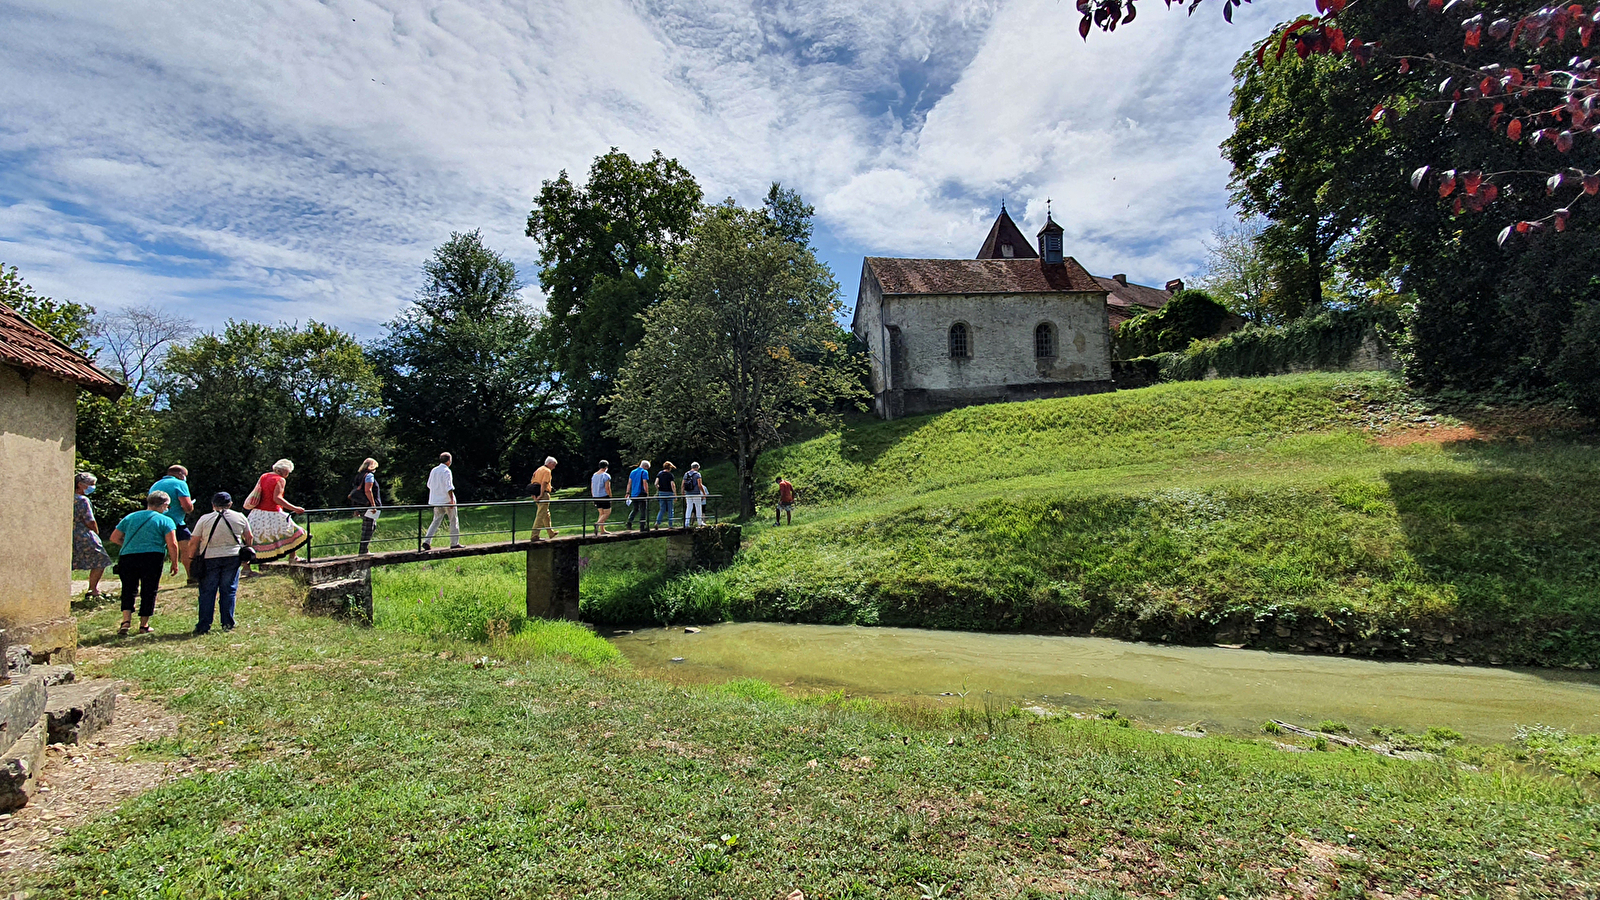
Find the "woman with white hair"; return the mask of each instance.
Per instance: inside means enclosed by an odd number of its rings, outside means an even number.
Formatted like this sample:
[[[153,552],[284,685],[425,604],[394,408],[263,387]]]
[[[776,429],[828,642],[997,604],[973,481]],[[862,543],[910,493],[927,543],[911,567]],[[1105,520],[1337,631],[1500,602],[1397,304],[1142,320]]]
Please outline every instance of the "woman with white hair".
[[[245,508],[249,510],[248,525],[255,539],[254,546],[257,562],[263,562],[285,557],[293,559],[295,550],[307,541],[306,531],[292,520],[290,513],[304,513],[305,509],[288,502],[284,496],[285,480],[295,467],[289,459],[281,459],[273,464],[271,471],[263,474],[245,502]]]
[[[96,490],[97,477],[90,472],[78,472],[75,477],[72,565],[73,570],[87,570],[89,575],[88,599],[100,598],[99,585],[105,568],[111,565],[112,561],[102,543],[94,511],[88,495]]]

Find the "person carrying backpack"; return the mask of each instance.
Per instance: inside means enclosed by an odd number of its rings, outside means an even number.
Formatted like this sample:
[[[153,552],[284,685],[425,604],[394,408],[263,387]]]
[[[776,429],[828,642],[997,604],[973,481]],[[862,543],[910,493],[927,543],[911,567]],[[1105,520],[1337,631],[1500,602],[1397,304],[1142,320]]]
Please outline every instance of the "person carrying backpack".
[[[683,527],[691,527],[697,515],[700,526],[705,524],[704,504],[708,495],[698,462],[693,462],[682,479],[682,490],[685,497],[686,505]]]
[[[350,507],[367,507],[362,514],[362,531],[358,553],[365,556],[369,551],[369,546],[374,534],[381,507],[381,489],[375,478],[375,472],[378,464],[374,458],[366,458],[358,470],[351,490],[347,497]]]

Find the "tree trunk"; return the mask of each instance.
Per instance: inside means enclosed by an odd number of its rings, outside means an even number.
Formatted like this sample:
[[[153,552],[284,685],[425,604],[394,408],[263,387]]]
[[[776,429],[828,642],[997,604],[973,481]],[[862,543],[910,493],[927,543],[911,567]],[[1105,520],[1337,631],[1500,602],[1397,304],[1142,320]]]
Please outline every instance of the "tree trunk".
[[[755,508],[753,478],[753,459],[749,449],[749,441],[742,433],[739,438],[739,445],[736,462],[739,481],[739,517],[742,522],[753,519],[756,513]]]

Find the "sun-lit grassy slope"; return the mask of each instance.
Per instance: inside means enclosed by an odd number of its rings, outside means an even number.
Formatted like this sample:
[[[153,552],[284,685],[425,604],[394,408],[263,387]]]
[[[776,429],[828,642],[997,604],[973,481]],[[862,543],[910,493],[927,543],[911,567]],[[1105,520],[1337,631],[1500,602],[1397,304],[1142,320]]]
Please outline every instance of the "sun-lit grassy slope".
[[[1181,383],[1095,396],[987,406],[887,423],[867,421],[767,454],[759,470],[760,484],[781,471],[802,493],[795,528],[773,529],[764,517],[747,531],[747,549],[729,571],[649,585],[650,607],[657,618],[745,618],[1053,631],[1190,642],[1220,642],[1405,656],[1571,664],[1600,662],[1600,446],[1582,436],[1441,440],[1436,436],[1473,437],[1472,412],[1417,422],[1426,410],[1393,379],[1382,374],[1318,374],[1273,378]],[[589,603],[600,620],[639,619],[640,597]],[[1374,441],[1373,421],[1387,422],[1388,441]]]

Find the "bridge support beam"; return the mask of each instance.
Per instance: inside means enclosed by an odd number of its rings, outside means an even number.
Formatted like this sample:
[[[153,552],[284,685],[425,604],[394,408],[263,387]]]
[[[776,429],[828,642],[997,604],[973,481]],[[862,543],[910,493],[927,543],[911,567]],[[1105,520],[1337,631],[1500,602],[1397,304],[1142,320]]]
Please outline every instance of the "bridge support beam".
[[[669,568],[682,569],[716,570],[727,566],[739,549],[741,537],[741,527],[733,524],[721,524],[713,526],[697,528],[667,536],[666,561]]]
[[[575,543],[548,544],[533,542],[528,546],[526,572],[526,609],[528,617],[579,620],[579,546]]]

